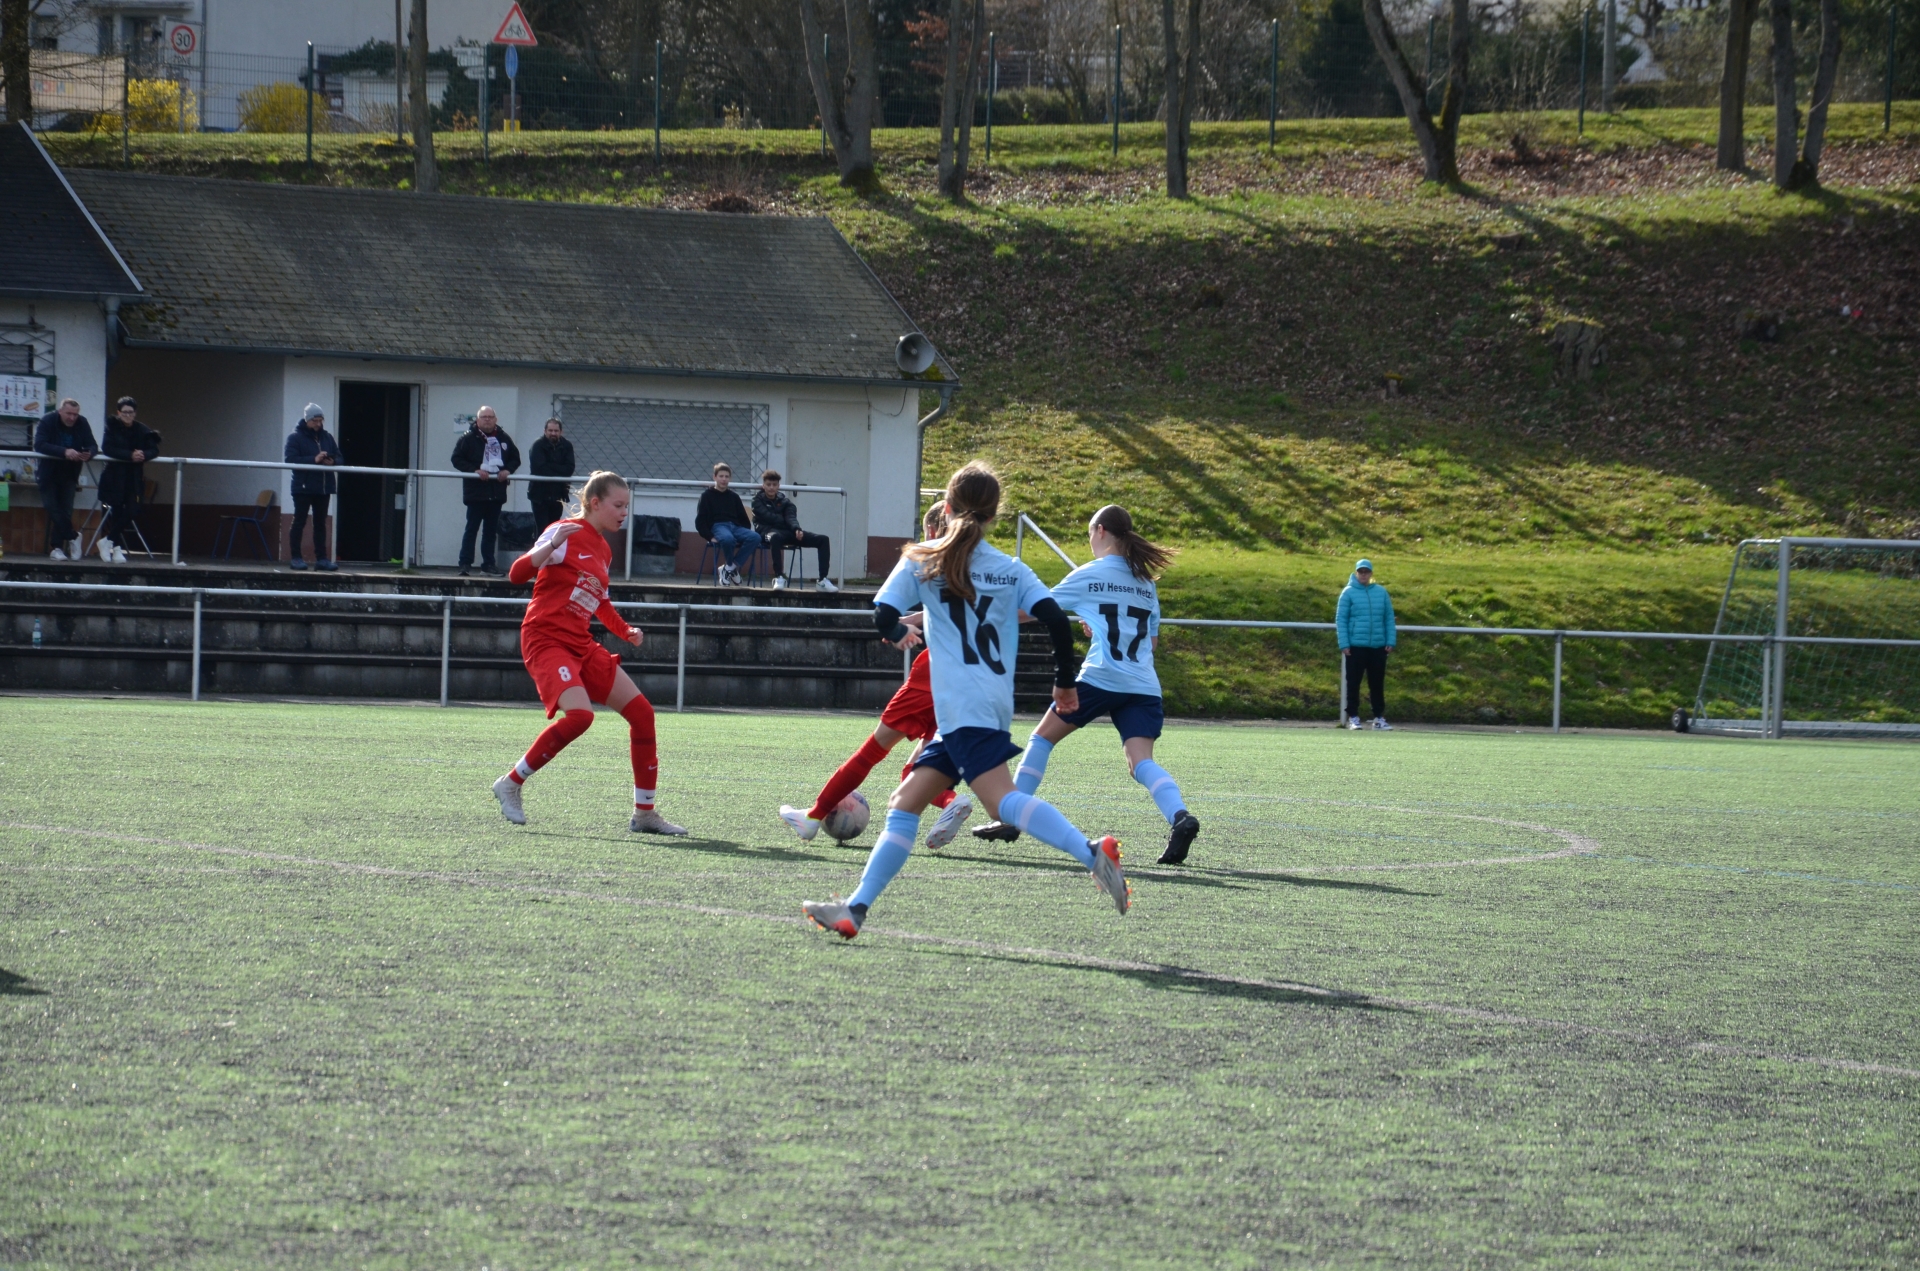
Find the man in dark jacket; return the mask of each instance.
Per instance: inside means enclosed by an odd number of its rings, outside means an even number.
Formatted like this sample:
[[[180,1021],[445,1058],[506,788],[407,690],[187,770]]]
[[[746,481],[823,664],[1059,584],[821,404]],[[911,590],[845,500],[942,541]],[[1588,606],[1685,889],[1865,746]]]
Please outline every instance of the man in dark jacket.
[[[313,545],[317,568],[330,571],[336,568],[327,547],[326,521],[330,497],[336,492],[338,479],[334,473],[296,470],[292,473],[291,490],[294,507],[290,543],[290,566],[296,570],[307,568],[301,553],[301,536],[311,513],[313,523]],[[341,451],[337,442],[326,429],[324,413],[318,404],[310,402],[304,408],[301,422],[296,425],[284,446],[283,461],[288,463],[332,466],[340,463]]]
[[[101,559],[125,563],[126,534],[140,508],[145,492],[144,463],[158,456],[162,436],[138,420],[136,400],[130,396],[118,399],[115,415],[106,420],[101,441],[102,451],[110,461],[99,481],[99,501],[112,510],[98,543]]]
[[[505,502],[510,475],[520,467],[520,453],[512,440],[499,426],[496,413],[491,406],[480,406],[468,431],[456,442],[451,461],[456,470],[477,474],[463,482],[463,499],[466,509],[466,523],[458,560],[461,576],[470,575],[473,564],[476,532],[481,532],[481,565],[489,575],[505,572],[497,568],[495,554],[499,520]]]
[[[529,445],[529,475],[534,478],[548,477],[569,478],[575,474],[575,459],[571,442],[564,437],[562,421],[552,417],[545,423],[543,436]],[[564,480],[536,480],[529,481],[528,496],[534,517],[536,534],[561,517],[568,497],[568,483]]]
[[[750,561],[761,545],[761,538],[752,528],[745,508],[738,494],[730,490],[731,470],[727,463],[716,463],[713,468],[713,486],[701,494],[696,512],[696,534],[721,548],[724,559],[716,569],[716,581],[728,585],[738,585],[742,582],[739,567],[741,561]]]
[[[809,548],[817,549],[819,578],[816,589],[826,593],[839,590],[828,578],[830,570],[830,541],[827,536],[801,529],[795,502],[781,490],[781,473],[770,469],[763,472],[761,488],[752,499],[753,528],[774,551],[774,589],[783,589],[786,583],[783,565],[786,550],[791,548],[797,552]]]
[[[82,552],[71,520],[77,484],[86,462],[94,457],[99,448],[89,422],[80,413],[79,403],[73,398],[62,399],[56,410],[43,416],[35,429],[33,449],[40,457],[36,462],[36,475],[48,521],[48,544],[54,560],[78,559]]]

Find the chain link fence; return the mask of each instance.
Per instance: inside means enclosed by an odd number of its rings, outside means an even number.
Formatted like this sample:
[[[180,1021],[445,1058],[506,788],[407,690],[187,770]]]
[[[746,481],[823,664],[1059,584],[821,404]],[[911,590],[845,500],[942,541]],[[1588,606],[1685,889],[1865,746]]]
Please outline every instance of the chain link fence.
[[[428,89],[440,130],[565,130],[818,128],[805,53],[797,48],[650,43],[590,59],[556,45],[520,50],[515,76],[507,75],[506,49],[440,50],[429,59]],[[182,60],[160,50],[103,57],[39,49],[32,54],[35,123],[44,129],[120,131],[125,110],[129,131],[305,132],[311,87],[315,131],[377,133],[403,130],[405,75],[396,76],[393,44],[375,39],[357,48],[315,47],[310,71],[304,47],[282,58],[205,52]],[[1202,40],[1195,116],[1205,120],[1393,116],[1401,110],[1364,25],[1358,0],[1336,0],[1320,10],[1288,9],[1282,18],[1210,25]],[[975,125],[1099,124],[1150,121],[1162,117],[1163,54],[1157,26],[1139,22],[1051,49],[1018,48],[997,40],[980,65]],[[1485,10],[1475,37],[1467,112],[1550,110],[1602,105],[1602,18],[1597,7],[1570,7],[1511,19]],[[1663,10],[1646,37],[1647,20],[1621,23],[1615,103],[1624,107],[1707,106],[1716,103],[1727,21],[1723,7]],[[1860,0],[1845,24],[1837,100],[1858,102],[1920,95],[1920,11],[1900,23],[1886,1]],[[941,39],[880,42],[880,123],[888,128],[937,126],[946,46]],[[1435,109],[1445,88],[1446,19],[1417,16],[1397,31],[1407,58],[1430,79]],[[1770,31],[1765,20],[1755,25],[1748,103],[1771,103]],[[1796,38],[1803,102],[1811,83],[1819,32],[1809,28]],[[845,51],[828,38],[825,53],[835,83],[846,74]]]

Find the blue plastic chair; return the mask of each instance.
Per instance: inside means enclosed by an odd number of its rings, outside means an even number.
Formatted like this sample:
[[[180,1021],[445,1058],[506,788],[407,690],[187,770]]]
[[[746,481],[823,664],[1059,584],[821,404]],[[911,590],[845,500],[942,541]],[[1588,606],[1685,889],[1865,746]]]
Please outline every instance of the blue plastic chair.
[[[268,514],[274,509],[276,494],[271,490],[262,490],[257,498],[253,514],[229,514],[221,516],[214,543],[213,554],[221,557],[220,536],[223,531],[227,536],[224,558],[229,560],[242,527],[251,528],[259,544],[260,558],[272,560],[274,556],[264,531],[264,527]]]

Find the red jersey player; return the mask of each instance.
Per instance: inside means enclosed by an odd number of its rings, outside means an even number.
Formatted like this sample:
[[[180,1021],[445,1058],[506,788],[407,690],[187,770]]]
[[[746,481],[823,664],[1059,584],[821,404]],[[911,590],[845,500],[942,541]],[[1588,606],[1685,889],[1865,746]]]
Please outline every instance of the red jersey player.
[[[581,489],[575,516],[549,524],[531,551],[512,562],[507,576],[515,583],[534,582],[533,595],[520,628],[522,657],[551,719],[558,710],[565,714],[545,729],[515,767],[492,783],[504,817],[517,825],[527,822],[521,796],[524,782],[593,724],[593,702],[603,702],[629,722],[635,810],[630,823],[630,831],[681,836],[688,831],[663,819],[654,807],[658,770],[654,710],[620,666],[620,660],[591,636],[589,621],[597,615],[608,630],[630,645],[638,645],[644,637],[617,612],[609,596],[610,547],[605,538],[625,523],[632,498],[624,479],[616,473],[596,470]]]
[[[889,701],[873,734],[831,777],[809,811],[782,804],[778,815],[803,840],[811,840],[818,832],[822,821],[847,795],[858,789],[876,765],[903,739],[912,738],[923,744],[937,734],[927,650],[922,649],[910,668],[908,679]],[[938,850],[954,839],[973,809],[969,797],[948,789],[932,802],[943,811],[925,840],[929,849]],[[924,536],[929,539],[940,537],[946,530],[945,504],[937,502],[927,513],[923,523]],[[920,615],[916,614],[903,619],[911,628]],[[902,778],[912,773],[911,757]]]

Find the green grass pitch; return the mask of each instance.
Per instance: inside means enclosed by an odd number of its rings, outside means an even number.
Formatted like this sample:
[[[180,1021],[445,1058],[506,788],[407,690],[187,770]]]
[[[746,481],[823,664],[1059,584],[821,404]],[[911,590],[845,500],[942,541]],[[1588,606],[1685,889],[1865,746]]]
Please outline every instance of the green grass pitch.
[[[1103,728],[1061,744],[1043,790],[1085,828],[1124,836],[1137,899],[1123,920],[1064,856],[1030,842],[918,852],[852,945],[801,926],[798,902],[852,888],[865,848],[793,841],[772,809],[806,799],[872,724],[857,716],[663,714],[663,812],[695,829],[685,842],[629,836],[625,729],[609,715],[528,788],[529,827],[504,824],[486,787],[537,731],[529,710],[6,698],[0,782],[0,1267],[603,1267],[1913,1266],[1920,1250],[1920,751],[1896,745],[1173,725],[1159,752],[1206,826],[1188,870],[1153,868],[1164,829]]]

